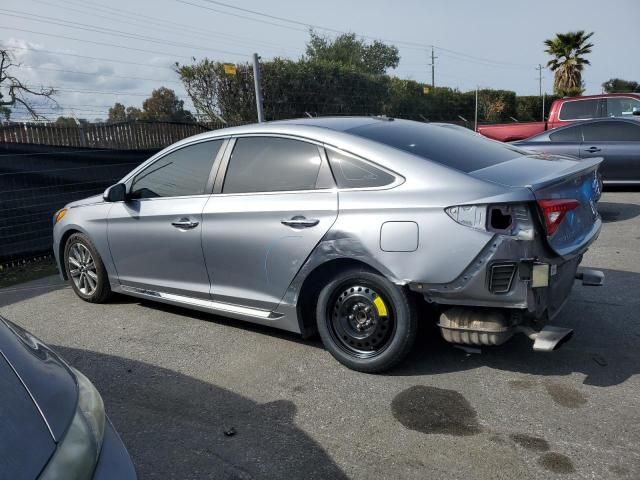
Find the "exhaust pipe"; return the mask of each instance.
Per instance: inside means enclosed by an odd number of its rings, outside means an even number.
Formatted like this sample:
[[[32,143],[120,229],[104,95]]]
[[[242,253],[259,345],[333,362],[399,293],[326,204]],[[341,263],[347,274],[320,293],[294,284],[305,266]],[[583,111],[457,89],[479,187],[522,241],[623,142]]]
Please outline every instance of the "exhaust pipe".
[[[545,351],[547,352],[555,350],[570,339],[573,334],[573,329],[566,328],[553,325],[547,325],[541,331],[536,331],[530,327],[526,326],[519,326],[517,329],[534,341],[533,348],[534,351]]]
[[[503,344],[517,332],[521,332],[528,336],[534,342],[533,351],[553,351],[565,342],[569,340],[573,333],[572,329],[551,325],[545,326],[542,330],[538,331],[527,325],[517,325],[518,321],[517,317],[509,317],[504,311],[485,309],[474,309],[459,307],[453,307],[443,312],[440,316],[438,325],[444,339],[452,344],[479,346],[495,346]]]

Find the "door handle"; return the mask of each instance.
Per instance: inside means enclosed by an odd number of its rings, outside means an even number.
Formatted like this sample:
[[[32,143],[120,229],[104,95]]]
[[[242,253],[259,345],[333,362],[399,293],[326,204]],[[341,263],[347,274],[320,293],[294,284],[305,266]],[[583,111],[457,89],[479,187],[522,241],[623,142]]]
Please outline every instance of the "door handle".
[[[591,153],[595,153],[601,151],[601,149],[597,147],[593,146],[585,150],[587,152]]]
[[[178,221],[174,222],[171,223],[171,225],[177,228],[185,230],[193,229],[199,225],[199,222],[192,221],[187,218],[183,218]]]
[[[308,219],[302,216],[295,216],[290,219],[285,219],[281,220],[282,224],[293,227],[303,227],[303,228],[316,226],[320,221],[319,219]]]

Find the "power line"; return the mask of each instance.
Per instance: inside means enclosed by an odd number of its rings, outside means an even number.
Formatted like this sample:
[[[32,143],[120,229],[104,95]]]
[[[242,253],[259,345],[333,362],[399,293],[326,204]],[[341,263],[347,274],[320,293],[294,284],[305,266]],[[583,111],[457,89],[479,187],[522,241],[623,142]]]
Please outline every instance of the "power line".
[[[4,9],[0,9],[7,16],[24,19],[31,21],[56,25],[113,36],[140,40],[156,44],[172,46],[183,48],[188,48],[206,51],[211,51],[231,55],[237,55],[247,57],[250,55],[244,53],[205,47],[190,44],[167,41],[159,38],[136,34],[114,29],[65,20],[63,19],[46,16],[37,15],[26,12]],[[85,40],[82,40],[89,43],[96,43]],[[20,14],[28,14],[26,16]]]
[[[111,74],[96,72],[85,72],[73,70],[59,69],[50,68],[38,66],[33,66],[21,64],[19,67],[22,68],[29,68],[46,71],[50,71],[57,72],[78,74],[92,76],[102,76],[112,78],[118,78],[127,79],[148,81],[152,81],[162,83],[169,83],[182,85],[182,82],[174,80],[165,80],[154,78],[150,78],[131,76],[125,76],[121,75]]]
[[[138,66],[139,67],[144,67],[160,69],[166,69],[174,71],[173,67],[150,65],[141,64],[137,62],[102,57],[98,57],[76,54],[65,52],[54,51],[43,49],[38,49],[30,47],[10,46],[4,46],[2,47],[11,50],[24,50],[33,52],[44,53],[61,56],[68,56],[80,58],[118,63]]]
[[[67,2],[61,2],[65,5],[65,9],[81,13],[93,17],[102,18],[120,23],[160,30],[166,33],[168,27],[171,28],[181,27],[180,32],[183,35],[192,35],[209,40],[213,37],[221,38],[223,42],[239,45],[243,41],[245,47],[256,49],[256,43],[254,39],[226,33],[219,33],[207,30],[190,25],[166,20],[156,17],[133,12],[129,10],[111,8],[95,3],[87,1],[67,0]],[[265,46],[279,50],[295,51],[281,45],[260,40],[259,44],[262,49]],[[70,1],[85,9],[85,11],[70,7],[65,4]],[[44,0],[32,0],[36,2],[53,6],[59,9],[59,6]],[[95,14],[97,10],[111,17],[111,18]],[[124,12],[127,16],[126,20],[122,18]],[[86,7],[87,3],[92,7]],[[295,53],[299,53],[298,49]]]
[[[105,46],[124,49],[165,56],[170,55],[174,57],[185,58],[191,59],[192,57],[183,55],[173,54],[167,54],[167,52],[163,52],[151,50],[136,48],[134,47],[95,41],[55,34],[41,32],[25,29],[18,28],[11,26],[6,26],[0,25],[0,27],[9,30],[17,31],[52,37],[59,38],[97,45]]]
[[[357,34],[360,38],[371,40],[376,40],[423,49],[434,47],[440,50],[468,58],[500,65],[510,65],[530,68],[531,65],[518,64],[507,62],[494,60],[467,54],[435,45],[409,41],[370,36],[361,34]],[[200,0],[200,1],[255,15],[292,24],[303,26],[310,28],[322,30],[340,34],[351,33],[342,30],[292,19],[285,17],[273,15],[266,13],[233,5],[216,0]],[[198,7],[212,10],[221,13],[260,22],[261,20],[255,18],[237,15],[221,10],[214,9],[182,0],[174,0],[176,1]],[[286,28],[292,28],[285,25],[278,24],[273,22],[262,22]],[[297,28],[295,30],[302,30]]]

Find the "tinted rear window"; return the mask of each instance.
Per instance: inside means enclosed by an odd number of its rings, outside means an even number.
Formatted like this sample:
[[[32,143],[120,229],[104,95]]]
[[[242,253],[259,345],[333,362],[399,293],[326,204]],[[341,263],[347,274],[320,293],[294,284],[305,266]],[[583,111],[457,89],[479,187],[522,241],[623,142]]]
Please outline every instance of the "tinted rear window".
[[[580,134],[580,125],[566,128],[563,128],[550,134],[549,137],[552,142],[577,142],[581,141]]]
[[[501,163],[529,153],[509,145],[493,141],[477,135],[471,135],[467,132],[456,129],[416,122],[396,120],[358,127],[347,131],[351,133],[414,154],[418,156],[467,173]]]

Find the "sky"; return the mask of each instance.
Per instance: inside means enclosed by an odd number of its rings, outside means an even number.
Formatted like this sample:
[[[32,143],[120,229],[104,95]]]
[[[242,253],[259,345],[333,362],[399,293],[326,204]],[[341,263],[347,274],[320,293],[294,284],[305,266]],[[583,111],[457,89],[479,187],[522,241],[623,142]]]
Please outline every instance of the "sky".
[[[640,57],[637,50],[640,19],[640,0],[519,0],[394,0],[325,0],[321,2],[301,0],[108,0],[3,0],[0,4],[0,47],[9,49],[19,66],[12,73],[31,86],[51,86],[57,88],[60,110],[42,109],[50,119],[65,114],[88,119],[105,118],[109,107],[116,102],[139,107],[152,90],[164,86],[174,89],[189,109],[192,105],[173,68],[174,62],[187,63],[204,58],[227,62],[248,62],[256,51],[265,61],[276,56],[297,59],[303,55],[310,25],[319,33],[334,37],[341,32],[353,32],[367,40],[379,39],[397,46],[400,52],[400,65],[389,74],[431,83],[431,45],[435,52],[435,84],[471,91],[477,87],[513,90],[520,95],[536,95],[539,91],[537,64],[545,65],[549,58],[544,52],[543,41],[556,33],[577,30],[593,31],[593,52],[587,57],[591,62],[583,74],[587,94],[600,93],[602,82],[614,77],[640,81]],[[543,69],[542,91],[552,93],[553,74]],[[13,120],[24,119],[24,115],[15,113]]]

